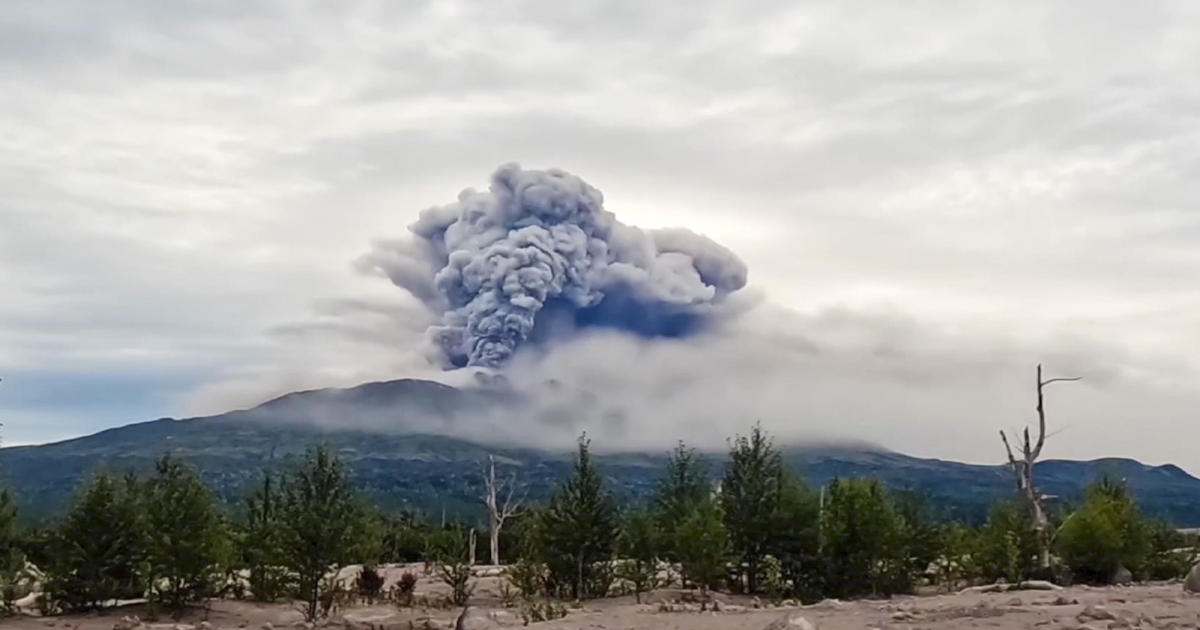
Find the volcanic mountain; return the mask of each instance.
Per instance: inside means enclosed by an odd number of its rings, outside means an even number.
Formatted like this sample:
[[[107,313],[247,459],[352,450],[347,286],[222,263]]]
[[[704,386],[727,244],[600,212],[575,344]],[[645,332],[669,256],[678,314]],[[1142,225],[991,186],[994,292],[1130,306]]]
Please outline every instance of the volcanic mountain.
[[[75,487],[99,467],[115,472],[149,470],[155,458],[168,450],[195,465],[221,498],[234,505],[267,470],[288,466],[314,444],[323,443],[339,451],[359,489],[386,509],[412,509],[476,520],[482,514],[480,464],[491,453],[502,467],[515,472],[533,500],[546,497],[557,482],[570,472],[571,452],[496,443],[487,430],[475,430],[472,420],[517,403],[513,394],[497,389],[456,388],[429,381],[407,379],[363,384],[357,387],[294,392],[252,408],[213,416],[181,419],[166,418],[133,424],[62,442],[0,449],[0,470],[16,494],[25,520],[38,520],[60,512]],[[1012,495],[1015,486],[1007,468],[913,457],[872,446],[857,444],[785,445],[785,460],[811,484],[822,484],[836,477],[871,476],[881,478],[892,488],[919,490],[941,516],[979,522],[995,499]],[[1200,527],[1200,481],[1174,465],[1148,466],[1129,459],[1110,458],[1087,461],[1048,460],[1037,465],[1040,488],[1064,506],[1078,501],[1085,486],[1105,473],[1127,479],[1145,511],[1182,527]],[[603,452],[595,457],[612,487],[624,498],[637,500],[650,496],[668,453],[662,452]],[[713,476],[719,474],[725,453],[706,453]]]

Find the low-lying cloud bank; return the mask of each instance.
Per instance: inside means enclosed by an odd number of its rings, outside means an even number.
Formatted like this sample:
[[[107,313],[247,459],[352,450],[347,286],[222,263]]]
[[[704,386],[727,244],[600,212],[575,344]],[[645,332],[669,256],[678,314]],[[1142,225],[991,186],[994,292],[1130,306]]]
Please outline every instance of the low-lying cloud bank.
[[[983,326],[959,329],[922,321],[892,309],[856,310],[825,308],[804,312],[774,305],[749,293],[726,304],[732,316],[688,337],[650,338],[619,329],[592,328],[518,350],[504,369],[468,368],[444,371],[428,364],[418,350],[424,335],[420,308],[409,302],[391,304],[340,303],[326,306],[317,321],[282,327],[274,332],[284,340],[274,361],[197,392],[193,410],[212,413],[255,404],[273,395],[300,389],[351,385],[390,378],[425,378],[476,392],[485,403],[464,413],[440,414],[417,411],[407,415],[371,410],[354,417],[337,410],[310,409],[303,421],[386,430],[442,433],[475,440],[548,447],[568,447],[584,430],[604,450],[667,449],[679,439],[704,448],[723,448],[726,439],[760,422],[782,442],[863,441],[918,455],[993,462],[1001,456],[995,430],[1020,426],[1033,418],[1033,365],[1042,360],[1053,373],[1084,376],[1084,382],[1055,388],[1048,401],[1054,434],[1047,454],[1055,458],[1134,454],[1125,449],[1131,418],[1141,418],[1142,430],[1162,432],[1185,421],[1198,401],[1188,389],[1145,378],[1174,367],[1129,349],[1063,333],[1041,338],[1015,336]]]

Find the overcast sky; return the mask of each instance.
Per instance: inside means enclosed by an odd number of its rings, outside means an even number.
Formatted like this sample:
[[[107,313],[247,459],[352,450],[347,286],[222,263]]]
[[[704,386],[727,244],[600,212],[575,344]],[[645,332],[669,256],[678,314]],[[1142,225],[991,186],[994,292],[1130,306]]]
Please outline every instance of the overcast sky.
[[[1051,457],[1127,456],[1200,470],[1200,34],[1200,5],[1185,2],[907,3],[901,11],[877,4],[597,1],[549,2],[114,2],[30,0],[0,7],[0,378],[0,417],[6,444],[55,440],[144,419],[219,412],[297,388],[436,374],[413,348],[427,322],[413,299],[353,265],[375,239],[398,236],[427,206],[450,202],[464,186],[483,187],[498,164],[565,168],[595,185],[622,222],[645,227],[685,226],[725,244],[747,262],[755,305],[727,336],[696,347],[712,363],[702,376],[649,360],[660,375],[718,390],[726,382],[773,403],[707,429],[721,433],[760,419],[778,434],[865,438],[912,454],[992,462],[1002,454],[995,431],[1031,420],[1033,366],[1086,379],[1053,390]],[[563,359],[546,361],[528,374],[575,369]]]

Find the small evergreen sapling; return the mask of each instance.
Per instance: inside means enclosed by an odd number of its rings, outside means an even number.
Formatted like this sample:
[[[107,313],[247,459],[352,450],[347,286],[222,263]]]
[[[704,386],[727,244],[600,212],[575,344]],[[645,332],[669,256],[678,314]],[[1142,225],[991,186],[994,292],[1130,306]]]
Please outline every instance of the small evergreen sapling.
[[[187,605],[216,594],[223,577],[229,559],[230,541],[228,530],[210,492],[194,471],[169,455],[165,455],[156,462],[156,474],[144,484],[145,498],[147,554],[152,577],[152,597],[178,617]]]
[[[539,513],[538,535],[541,539],[539,545],[549,572],[549,581],[557,595],[565,595],[575,599],[602,597],[607,594],[612,578],[610,566],[617,530],[617,509],[611,494],[606,487],[590,456],[588,439],[581,437],[572,476],[560,485],[551,498],[546,508]]]
[[[659,534],[655,519],[646,511],[633,511],[625,517],[617,543],[620,559],[617,570],[617,576],[632,585],[637,603],[641,603],[641,594],[658,587]]]
[[[330,599],[328,594],[339,586],[326,580],[326,575],[335,574],[342,567],[352,562],[362,522],[360,505],[349,486],[341,459],[323,446],[309,451],[303,464],[285,477],[282,485],[280,518],[282,559],[289,571],[296,576],[296,597],[304,603],[303,612],[307,621],[314,621],[327,609],[322,604]]]
[[[145,591],[145,576],[143,572],[146,545],[143,521],[138,512],[138,504],[129,483],[121,483],[102,470],[78,491],[69,509],[53,535],[51,562],[46,569],[46,581],[43,606],[48,610],[84,611],[97,609],[120,597],[141,596]]]
[[[360,569],[355,581],[355,589],[359,597],[372,605],[381,595],[385,580],[375,567],[369,565],[365,565]]]
[[[732,556],[724,523],[719,504],[711,500],[706,500],[696,507],[677,529],[676,542],[684,579],[701,589],[702,594],[707,595],[708,591],[719,588],[729,570],[729,564]]]

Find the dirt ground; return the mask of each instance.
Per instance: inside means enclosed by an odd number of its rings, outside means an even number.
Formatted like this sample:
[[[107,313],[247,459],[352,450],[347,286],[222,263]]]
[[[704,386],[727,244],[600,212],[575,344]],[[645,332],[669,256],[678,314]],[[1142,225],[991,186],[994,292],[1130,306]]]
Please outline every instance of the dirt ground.
[[[722,611],[699,611],[689,592],[668,589],[650,593],[640,605],[630,596],[591,601],[570,610],[566,618],[532,625],[546,629],[635,630],[761,630],[778,620],[799,614],[821,630],[923,630],[987,628],[997,630],[1036,629],[1200,628],[1200,598],[1186,594],[1179,583],[1160,583],[1118,587],[1096,588],[1078,586],[1056,591],[1025,591],[1001,593],[963,593],[900,597],[887,600],[829,601],[807,606],[757,608],[754,599],[719,595]],[[255,630],[303,627],[301,615],[296,606],[221,600],[212,602],[207,609],[195,609],[178,622],[165,618],[144,622],[142,630],[249,628]],[[399,609],[389,605],[357,605],[346,608],[324,625],[341,626],[353,630],[407,630],[411,628],[451,628],[460,610],[447,608]],[[0,620],[1,627],[19,629],[110,630],[133,616],[146,619],[145,604],[130,604],[104,613],[43,618],[31,615]],[[500,606],[499,579],[485,569],[471,601],[475,616],[493,617],[490,627],[521,626],[517,611]],[[416,593],[436,600],[446,589],[432,577],[422,575]],[[421,571],[419,567],[387,567],[384,572],[389,584],[405,570]],[[798,623],[777,630],[802,630],[805,626]]]

